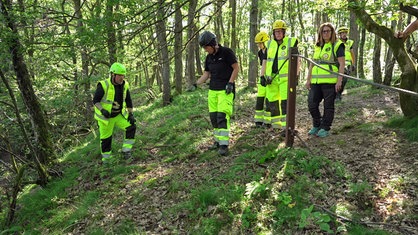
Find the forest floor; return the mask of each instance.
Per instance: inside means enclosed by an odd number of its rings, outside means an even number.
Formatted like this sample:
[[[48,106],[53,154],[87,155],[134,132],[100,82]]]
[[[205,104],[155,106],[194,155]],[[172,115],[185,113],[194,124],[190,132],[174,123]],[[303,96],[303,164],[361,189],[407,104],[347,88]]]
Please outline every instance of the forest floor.
[[[398,94],[382,90],[375,91],[360,89],[350,89],[345,92],[342,101],[336,104],[336,113],[330,136],[325,138],[311,137],[306,134],[311,127],[311,120],[306,103],[306,93],[298,96],[298,100],[296,120],[296,128],[298,135],[294,143],[294,147],[304,149],[315,155],[324,156],[330,160],[342,162],[344,166],[352,175],[357,185],[364,185],[362,198],[352,203],[352,210],[363,210],[368,207],[372,211],[367,218],[361,218],[365,224],[386,225],[386,229],[391,230],[391,226],[398,227],[392,230],[402,234],[418,234],[413,228],[418,228],[418,221],[415,217],[418,213],[418,182],[417,178],[418,160],[418,144],[409,142],[398,129],[394,130],[383,125],[393,116],[401,116]],[[190,155],[187,161],[175,161],[162,164],[160,159],[150,159],[146,162],[132,162],[145,165],[159,162],[159,167],[148,172],[149,178],[158,175],[163,178],[169,172],[175,172],[175,178],[190,183],[189,188],[199,185],[222,172],[226,172],[234,163],[233,159],[246,151],[237,148],[249,138],[241,138],[248,133],[247,129],[253,129],[253,104],[245,104],[238,101],[236,105],[236,115],[232,122],[232,136],[230,153],[228,157],[219,158],[216,162],[210,161],[203,161],[196,155]],[[173,179],[158,180],[158,187],[149,187],[142,189],[143,196],[150,199],[138,204],[129,204],[119,209],[121,214],[128,216],[151,233],[162,234],[169,234],[175,227],[178,234],[187,233],[190,221],[186,212],[168,216],[164,212],[174,204],[188,197],[185,192],[179,191],[177,195],[168,197]],[[276,134],[270,134],[271,130],[265,129],[253,132],[251,139],[255,146],[261,147],[270,141],[274,141],[283,147],[284,139]],[[324,199],[313,203],[329,208],[345,200],[344,196],[345,192],[335,191]],[[231,229],[220,232],[222,234],[240,234],[244,232]],[[308,234],[321,232],[317,230],[306,230],[301,234]],[[198,147],[201,153],[206,151],[207,145]],[[133,214],[128,212],[142,211],[145,213]],[[211,213],[216,213],[215,207]],[[336,186],[335,190],[342,190]]]
[[[335,234],[356,234],[350,224],[361,225],[360,232],[366,227],[388,231],[380,234],[418,234],[418,143],[407,140],[405,130],[389,127],[386,122],[394,117],[401,117],[398,94],[383,90],[376,90],[363,86],[347,89],[341,102],[336,103],[335,117],[330,136],[325,138],[311,137],[306,134],[311,127],[311,118],[307,108],[307,91],[299,85],[297,99],[295,128],[298,133],[291,150],[284,147],[284,138],[270,129],[254,127],[253,118],[256,93],[251,91],[238,92],[235,102],[235,114],[231,122],[230,154],[224,158],[206,149],[211,144],[210,121],[206,112],[198,113],[193,107],[187,116],[176,115],[170,108],[184,108],[193,100],[203,110],[206,105],[203,90],[182,96],[184,104],[177,100],[177,107],[167,107],[157,110],[140,110],[152,119],[138,121],[138,131],[133,160],[126,162],[122,160],[109,168],[96,166],[100,159],[95,142],[86,146],[87,157],[78,162],[67,162],[63,167],[73,167],[77,174],[75,183],[65,189],[67,195],[54,211],[72,211],[78,208],[78,217],[72,222],[59,214],[53,218],[58,221],[53,231],[48,223],[34,224],[41,233],[62,234],[271,234],[324,234],[323,230],[314,220],[309,220],[309,225],[301,225],[301,213],[311,206],[315,206],[314,212],[331,215],[334,219],[326,223]],[[248,197],[248,189],[253,182],[261,187],[261,196]],[[283,205],[276,197],[275,191],[290,196],[290,204]],[[174,119],[177,126],[171,126],[170,119]],[[285,156],[286,152],[294,152],[292,156]],[[44,221],[52,221],[52,217],[45,217]],[[270,158],[264,162],[259,162],[263,157]],[[287,163],[290,168],[288,172],[284,170]],[[177,121],[176,116],[181,116],[181,122]],[[84,204],[89,210],[81,210]],[[337,212],[339,207],[347,211]],[[297,151],[305,152],[300,157]]]

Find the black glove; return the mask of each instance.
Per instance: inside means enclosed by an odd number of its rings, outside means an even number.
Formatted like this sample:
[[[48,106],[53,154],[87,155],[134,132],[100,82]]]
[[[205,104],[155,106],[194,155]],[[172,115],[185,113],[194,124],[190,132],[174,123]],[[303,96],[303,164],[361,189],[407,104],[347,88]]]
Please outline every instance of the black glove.
[[[272,82],[272,77],[270,76],[269,75],[266,79],[266,85],[270,85]]]
[[[106,118],[110,118],[110,113],[106,110],[105,109],[101,109],[101,111],[102,115]]]
[[[128,120],[132,126],[136,121],[136,118],[135,120],[133,113],[129,113],[128,118]]]
[[[266,87],[267,83],[266,85],[266,78],[263,76],[261,76],[260,79],[260,85],[264,87]]]
[[[226,86],[226,94],[229,94],[233,92],[234,90],[234,83],[228,82],[228,84]]]

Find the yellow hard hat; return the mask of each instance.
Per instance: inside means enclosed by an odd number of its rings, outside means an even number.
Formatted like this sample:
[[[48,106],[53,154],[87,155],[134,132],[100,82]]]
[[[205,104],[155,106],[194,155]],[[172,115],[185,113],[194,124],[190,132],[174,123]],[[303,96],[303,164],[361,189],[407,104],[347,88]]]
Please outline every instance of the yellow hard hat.
[[[261,43],[265,42],[269,40],[269,36],[266,32],[260,31],[255,37],[255,43]]]
[[[349,29],[349,28],[345,26],[342,26],[338,28],[337,32],[338,34],[344,32],[348,33]]]
[[[273,24],[273,30],[278,29],[282,29],[286,30],[287,29],[287,25],[286,25],[285,21],[281,20],[276,20]]]

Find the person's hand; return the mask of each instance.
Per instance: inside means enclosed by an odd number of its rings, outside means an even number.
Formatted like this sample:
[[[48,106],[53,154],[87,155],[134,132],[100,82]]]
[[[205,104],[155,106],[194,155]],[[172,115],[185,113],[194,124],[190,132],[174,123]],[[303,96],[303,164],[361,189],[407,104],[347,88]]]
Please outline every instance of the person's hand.
[[[264,87],[266,87],[267,83],[266,85],[266,78],[263,76],[261,76],[260,79],[260,85]]]
[[[233,92],[234,84],[235,83],[228,82],[227,86],[226,84],[226,88],[225,91],[226,89],[226,94],[229,94]]]
[[[404,33],[400,31],[394,34],[395,38],[402,39],[404,37]]]
[[[110,118],[110,113],[106,110],[105,109],[101,109],[101,111],[102,115],[106,118]]]
[[[133,113],[130,112],[128,116],[128,120],[132,126],[136,121],[136,118],[135,120]]]
[[[342,79],[338,79],[338,80],[335,86],[335,90],[337,93],[341,90],[342,86]]]
[[[271,84],[273,79],[272,78],[271,76],[267,76],[266,81],[266,85],[270,85]]]

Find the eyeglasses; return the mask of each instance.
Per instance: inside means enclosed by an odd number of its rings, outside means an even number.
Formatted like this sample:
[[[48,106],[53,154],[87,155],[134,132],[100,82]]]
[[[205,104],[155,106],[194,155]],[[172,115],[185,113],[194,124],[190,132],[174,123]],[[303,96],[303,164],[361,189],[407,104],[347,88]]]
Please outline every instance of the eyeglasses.
[[[330,30],[322,30],[322,33],[326,34],[324,33],[330,33],[332,31]]]

